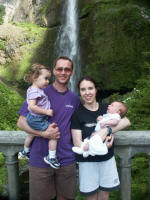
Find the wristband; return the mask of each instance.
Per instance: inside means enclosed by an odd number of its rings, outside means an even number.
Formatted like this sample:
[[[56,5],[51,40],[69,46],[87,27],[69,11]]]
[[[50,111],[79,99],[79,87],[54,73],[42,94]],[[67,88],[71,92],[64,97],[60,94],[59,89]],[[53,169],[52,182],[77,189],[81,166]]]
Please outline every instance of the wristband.
[[[106,126],[108,132],[107,136],[110,136],[112,133],[112,128],[110,126]]]

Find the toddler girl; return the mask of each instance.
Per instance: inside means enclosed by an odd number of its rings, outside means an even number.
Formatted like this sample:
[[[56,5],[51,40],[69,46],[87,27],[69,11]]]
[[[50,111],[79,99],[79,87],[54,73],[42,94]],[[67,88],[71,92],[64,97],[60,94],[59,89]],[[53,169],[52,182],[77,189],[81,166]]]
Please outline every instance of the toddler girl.
[[[28,82],[33,84],[28,88],[26,98],[28,104],[28,108],[29,112],[26,117],[26,120],[29,126],[34,129],[43,131],[47,129],[50,124],[49,120],[48,119],[49,115],[51,118],[53,115],[53,110],[51,109],[51,105],[46,94],[44,93],[44,89],[48,86],[51,73],[49,68],[44,66],[40,64],[33,64],[29,73],[24,78],[24,79],[27,83]],[[52,167],[56,169],[57,169],[61,166],[56,157],[56,154],[57,140],[51,139],[48,144],[49,148],[49,153],[48,155],[44,157],[44,161]],[[31,135],[28,135],[25,140],[24,147],[24,149],[18,154],[22,157],[29,159],[30,147],[33,140],[35,136]]]

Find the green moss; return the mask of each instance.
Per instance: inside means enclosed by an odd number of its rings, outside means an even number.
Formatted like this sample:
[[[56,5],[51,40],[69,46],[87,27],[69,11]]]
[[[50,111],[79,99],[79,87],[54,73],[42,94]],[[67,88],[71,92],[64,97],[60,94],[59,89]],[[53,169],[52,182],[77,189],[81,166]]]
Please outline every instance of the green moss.
[[[100,83],[100,87],[102,87],[108,90],[119,90],[122,88],[133,88],[136,80],[140,77],[143,70],[142,65],[143,61],[142,54],[143,51],[147,51],[150,47],[150,39],[149,35],[150,31],[149,21],[142,15],[139,7],[131,4],[127,4],[122,6],[118,3],[104,4],[101,2],[94,5],[96,6],[87,9],[91,11],[88,17],[89,18],[82,21],[81,29],[82,37],[81,42],[84,50],[83,55],[85,65],[83,68],[83,73],[95,77],[96,81]],[[144,10],[145,14],[149,15],[148,11]]]
[[[17,61],[9,60],[5,66],[1,67],[0,72],[0,76],[4,78],[5,80],[11,84],[16,86],[19,88],[26,89],[27,87],[26,83],[23,80],[24,75],[28,69],[29,69],[32,64],[32,63],[37,62],[38,59],[46,61],[44,60],[46,60],[47,50],[44,45],[44,48],[41,47],[45,41],[46,39],[47,31],[50,30],[46,28],[42,28],[32,23],[27,24],[25,23],[18,23],[20,24],[15,24],[25,30],[25,37],[26,39],[22,45],[24,49],[22,55],[23,53],[22,58]],[[48,42],[47,45],[49,45]]]

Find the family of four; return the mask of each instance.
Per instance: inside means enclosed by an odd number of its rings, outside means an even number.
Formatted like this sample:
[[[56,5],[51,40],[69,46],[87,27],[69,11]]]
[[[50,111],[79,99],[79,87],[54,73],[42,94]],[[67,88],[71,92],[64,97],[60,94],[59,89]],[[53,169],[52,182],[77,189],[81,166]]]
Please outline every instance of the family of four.
[[[89,77],[85,77],[80,80],[78,84],[79,93],[81,98],[68,89],[68,83],[73,72],[73,65],[72,60],[67,57],[59,57],[54,64],[53,72],[55,79],[53,83],[49,86],[49,81],[51,74],[50,69],[40,64],[33,64],[29,74],[24,79],[32,84],[27,91],[27,98],[19,112],[18,127],[29,134],[26,138],[23,151],[18,154],[23,157],[30,158],[29,173],[29,188],[30,200],[49,200],[57,197],[57,200],[71,200],[75,199],[77,186],[76,173],[76,162],[78,162],[79,168],[79,182],[80,192],[84,195],[86,200],[109,200],[109,192],[119,187],[120,184],[114,156],[114,148],[113,144],[114,136],[112,134],[129,126],[130,122],[125,116],[127,109],[121,102],[114,102],[109,105],[105,103],[100,103],[96,101],[97,86],[94,80]]]

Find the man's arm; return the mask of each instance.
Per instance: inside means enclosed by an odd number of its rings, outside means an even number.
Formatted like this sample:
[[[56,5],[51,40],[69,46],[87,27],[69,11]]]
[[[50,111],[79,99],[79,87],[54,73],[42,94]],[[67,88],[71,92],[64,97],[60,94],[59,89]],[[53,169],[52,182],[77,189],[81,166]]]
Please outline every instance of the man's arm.
[[[56,124],[54,123],[50,124],[48,128],[44,131],[40,131],[32,129],[32,128],[27,124],[25,116],[20,116],[17,123],[17,126],[24,131],[35,136],[44,137],[44,138],[53,139],[58,139],[60,136],[59,130]]]

